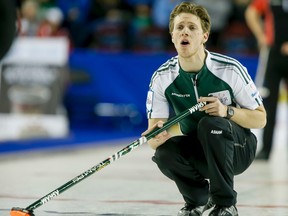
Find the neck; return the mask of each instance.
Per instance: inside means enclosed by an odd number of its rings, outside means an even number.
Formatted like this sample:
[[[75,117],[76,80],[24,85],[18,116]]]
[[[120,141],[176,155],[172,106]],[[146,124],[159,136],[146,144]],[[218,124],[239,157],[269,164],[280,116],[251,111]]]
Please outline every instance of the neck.
[[[204,49],[200,52],[197,52],[196,54],[189,57],[185,57],[179,56],[179,62],[182,69],[187,72],[196,72],[200,71],[204,64],[206,56],[206,53]]]

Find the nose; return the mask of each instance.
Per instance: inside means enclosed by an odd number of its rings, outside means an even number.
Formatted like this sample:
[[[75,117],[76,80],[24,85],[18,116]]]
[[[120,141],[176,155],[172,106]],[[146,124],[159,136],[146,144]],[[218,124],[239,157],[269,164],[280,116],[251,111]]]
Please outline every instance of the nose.
[[[188,29],[189,28],[185,27],[183,28],[181,33],[183,34],[181,35],[188,35]]]

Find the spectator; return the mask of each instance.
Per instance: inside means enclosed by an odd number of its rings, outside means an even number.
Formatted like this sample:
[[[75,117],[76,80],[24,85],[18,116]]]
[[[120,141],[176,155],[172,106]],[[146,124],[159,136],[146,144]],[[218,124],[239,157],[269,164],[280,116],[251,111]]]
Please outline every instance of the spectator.
[[[74,47],[83,47],[87,46],[88,42],[88,32],[89,26],[88,28],[89,19],[88,19],[90,7],[92,7],[91,2],[93,0],[56,0],[56,4],[61,10],[63,14],[63,27],[65,27],[69,32],[70,37],[71,41],[72,42]]]
[[[124,2],[119,0],[95,0],[91,2],[91,7],[89,13],[89,18],[90,22],[89,27],[89,31],[90,38],[89,43],[89,47],[95,48],[99,50],[117,52],[122,51],[127,48],[127,41],[126,41],[128,33],[127,29],[128,23],[131,17],[131,10],[128,5]]]
[[[42,37],[46,37],[63,36],[68,37],[68,32],[62,26],[63,19],[63,15],[60,9],[56,7],[52,8],[47,9],[45,16],[45,18],[40,25],[38,30],[37,32],[37,36]]]
[[[134,36],[139,32],[144,29],[144,30],[152,26],[152,22],[150,14],[150,7],[146,4],[136,4],[133,9],[134,9],[134,14],[131,21],[130,30],[132,32],[132,36]]]
[[[53,7],[57,7],[56,2],[56,0],[37,0],[39,7],[38,11],[39,9],[38,15],[39,13],[39,17],[41,20],[45,19],[46,10]]]
[[[38,3],[34,0],[27,0],[23,2],[22,3],[20,9],[20,30],[19,35],[22,36],[35,36],[37,35],[37,31],[39,27],[40,21],[38,14],[39,7]]]

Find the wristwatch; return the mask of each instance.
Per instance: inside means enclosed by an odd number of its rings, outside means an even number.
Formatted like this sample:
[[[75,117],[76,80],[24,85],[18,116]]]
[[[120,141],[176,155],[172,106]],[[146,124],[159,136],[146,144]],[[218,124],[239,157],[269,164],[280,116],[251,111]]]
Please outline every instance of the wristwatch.
[[[234,115],[234,110],[231,106],[227,106],[227,113],[226,118],[229,119]]]

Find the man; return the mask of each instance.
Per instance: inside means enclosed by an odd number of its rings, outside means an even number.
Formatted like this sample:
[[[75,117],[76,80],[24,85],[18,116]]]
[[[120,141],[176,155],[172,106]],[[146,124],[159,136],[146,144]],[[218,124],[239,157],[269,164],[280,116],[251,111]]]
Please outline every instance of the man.
[[[288,82],[288,31],[287,25],[288,19],[288,0],[253,0],[248,7],[245,14],[246,20],[248,25],[255,36],[262,54],[264,50],[269,50],[267,62],[261,60],[264,55],[260,55],[260,60],[259,67],[264,68],[262,71],[258,70],[256,78],[256,83],[265,90],[262,95],[264,99],[264,103],[267,108],[267,125],[263,132],[263,143],[262,148],[255,159],[268,160],[270,156],[272,148],[275,123],[276,121],[276,114],[279,95],[279,87],[282,80],[286,81],[286,85]],[[257,83],[257,80],[263,80],[265,83]],[[263,16],[265,20],[262,20]]]
[[[200,102],[208,103],[201,110],[180,121],[180,128],[183,135],[173,136],[169,131],[165,131],[149,140],[148,144],[156,151],[153,160],[158,166],[162,173],[175,182],[186,203],[184,207],[178,212],[178,216],[193,216],[202,215],[203,211],[214,206],[209,216],[219,215],[223,216],[238,215],[236,205],[237,194],[234,190],[234,176],[245,171],[252,162],[255,156],[257,142],[255,136],[248,128],[263,128],[266,123],[266,114],[259,94],[245,67],[234,59],[220,54],[212,53],[205,49],[205,44],[208,40],[210,29],[210,18],[205,8],[188,2],[183,2],[175,7],[170,16],[169,30],[178,55],[172,58],[165,63],[153,74],[147,98],[148,129],[142,135],[146,134],[157,127],[162,127],[169,117],[170,107],[177,114]]]

